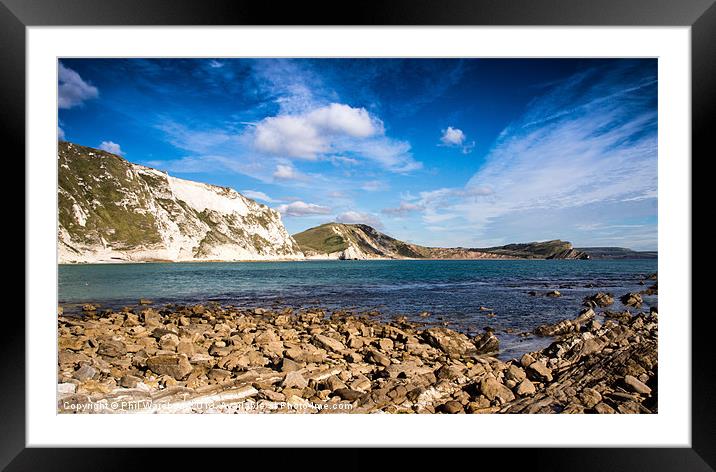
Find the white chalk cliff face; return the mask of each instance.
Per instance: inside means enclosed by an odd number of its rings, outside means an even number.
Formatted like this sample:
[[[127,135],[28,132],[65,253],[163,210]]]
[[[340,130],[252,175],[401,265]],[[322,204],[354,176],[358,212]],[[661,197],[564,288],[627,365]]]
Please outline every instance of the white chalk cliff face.
[[[245,197],[232,189],[175,178],[155,169],[131,163],[112,153],[60,141],[58,157],[58,250],[60,263],[93,262],[245,260],[283,260],[304,259],[304,254],[285,228],[277,211]]]

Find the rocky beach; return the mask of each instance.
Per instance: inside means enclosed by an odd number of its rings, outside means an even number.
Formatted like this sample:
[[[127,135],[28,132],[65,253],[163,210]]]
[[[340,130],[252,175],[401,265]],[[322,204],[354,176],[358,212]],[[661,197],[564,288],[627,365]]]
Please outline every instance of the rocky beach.
[[[656,282],[641,293],[628,293],[618,297],[628,311],[609,311],[616,296],[600,292],[584,299],[584,309],[569,320],[540,326],[519,336],[541,336],[553,341],[546,348],[505,361],[496,357],[500,350],[499,335],[489,328],[472,337],[449,328],[446,322],[414,322],[401,316],[385,322],[377,312],[361,313],[348,310],[240,308],[214,303],[186,306],[154,306],[151,300],[139,300],[139,304],[112,311],[88,303],[80,316],[58,315],[58,413],[602,413],[658,413],[658,364],[657,360],[658,316],[655,306],[643,311],[641,294],[656,295]]]

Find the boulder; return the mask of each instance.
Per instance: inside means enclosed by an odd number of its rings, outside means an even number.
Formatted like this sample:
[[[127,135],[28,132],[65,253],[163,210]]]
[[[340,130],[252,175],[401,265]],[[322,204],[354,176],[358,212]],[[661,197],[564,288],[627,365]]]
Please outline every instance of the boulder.
[[[640,308],[643,303],[643,299],[639,293],[628,293],[620,297],[620,301],[626,306],[628,306],[636,308]]]
[[[356,401],[364,395],[362,392],[348,388],[341,388],[334,391],[333,394],[344,400],[351,402]]]
[[[124,356],[127,352],[126,345],[120,341],[109,340],[101,343],[98,349],[96,354],[109,357],[119,357]]]
[[[441,405],[437,409],[437,411],[448,414],[455,414],[464,413],[464,409],[461,403],[451,400]]]
[[[81,367],[76,370],[73,374],[73,378],[82,381],[86,380],[91,379],[98,373],[97,369],[87,364],[83,364]]]
[[[153,372],[160,375],[167,375],[177,380],[181,380],[189,374],[193,369],[191,364],[188,360],[187,356],[183,354],[160,354],[160,355],[149,357],[146,362],[149,369]]]
[[[572,320],[564,320],[555,324],[539,326],[534,332],[540,336],[557,336],[569,333],[575,331],[579,331],[580,327],[595,316],[595,312],[590,308],[587,308],[580,313],[578,317]]]
[[[473,355],[477,352],[475,345],[464,335],[446,328],[438,327],[426,329],[423,333],[423,338],[432,346],[441,350],[451,358],[458,358]]]
[[[552,382],[553,378],[551,369],[546,366],[542,361],[536,361],[528,366],[527,371],[531,378],[541,382]]]
[[[612,305],[614,302],[614,298],[611,294],[603,292],[599,292],[595,294],[584,298],[583,304],[591,308],[598,307],[606,307]]]
[[[534,395],[536,393],[536,389],[534,385],[530,380],[525,378],[516,386],[515,392],[521,397]]]
[[[329,351],[333,351],[338,353],[342,353],[346,350],[346,346],[344,344],[337,340],[327,336],[319,334],[314,335],[313,339],[316,345]]]
[[[631,375],[626,375],[624,378],[624,384],[628,387],[633,391],[640,394],[646,395],[650,395],[652,390],[644,383],[635,377]]]
[[[300,372],[296,371],[289,371],[286,375],[281,385],[285,388],[295,388],[302,389],[308,386],[308,380],[306,380]]]
[[[472,339],[478,354],[493,354],[499,352],[499,341],[492,330],[487,330],[481,335],[476,336]]]
[[[526,374],[524,370],[516,365],[512,364],[505,370],[505,378],[509,380],[513,380],[518,383],[522,381],[526,378]]]
[[[480,392],[491,401],[497,400],[504,403],[514,400],[515,397],[511,390],[495,379],[491,377],[486,377],[480,381],[479,388]]]

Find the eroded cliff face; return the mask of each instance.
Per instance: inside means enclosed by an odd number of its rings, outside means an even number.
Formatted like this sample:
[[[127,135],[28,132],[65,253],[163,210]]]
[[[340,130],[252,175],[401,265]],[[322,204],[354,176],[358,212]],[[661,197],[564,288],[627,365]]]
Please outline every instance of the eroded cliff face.
[[[574,249],[569,242],[557,240],[509,245],[489,248],[443,248],[420,246],[395,239],[367,225],[359,224],[328,223],[294,235],[295,239],[308,258],[315,259],[456,259],[464,260],[475,259],[586,259],[590,257],[585,253]]]
[[[427,252],[422,252],[425,248],[398,240],[386,235],[367,225],[359,224],[328,223],[294,235],[294,237],[308,258],[317,259],[394,259],[423,258],[428,257]]]
[[[60,263],[86,262],[260,260],[301,259],[305,256],[286,230],[277,211],[243,196],[232,189],[176,178],[154,169],[131,163],[112,153],[61,141],[58,156],[58,254]]]

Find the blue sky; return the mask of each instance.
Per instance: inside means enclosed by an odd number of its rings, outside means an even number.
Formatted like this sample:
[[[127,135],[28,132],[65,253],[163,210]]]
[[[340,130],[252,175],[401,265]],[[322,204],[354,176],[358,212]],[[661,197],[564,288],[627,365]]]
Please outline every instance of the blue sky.
[[[161,169],[174,176],[231,187],[280,211],[288,231],[294,233],[330,221],[370,224],[397,238],[425,245],[478,247],[557,238],[571,241],[577,246],[619,246],[652,251],[657,247],[657,61],[650,59],[314,59],[63,59],[59,61],[58,132],[61,139],[114,152],[133,162]]]

